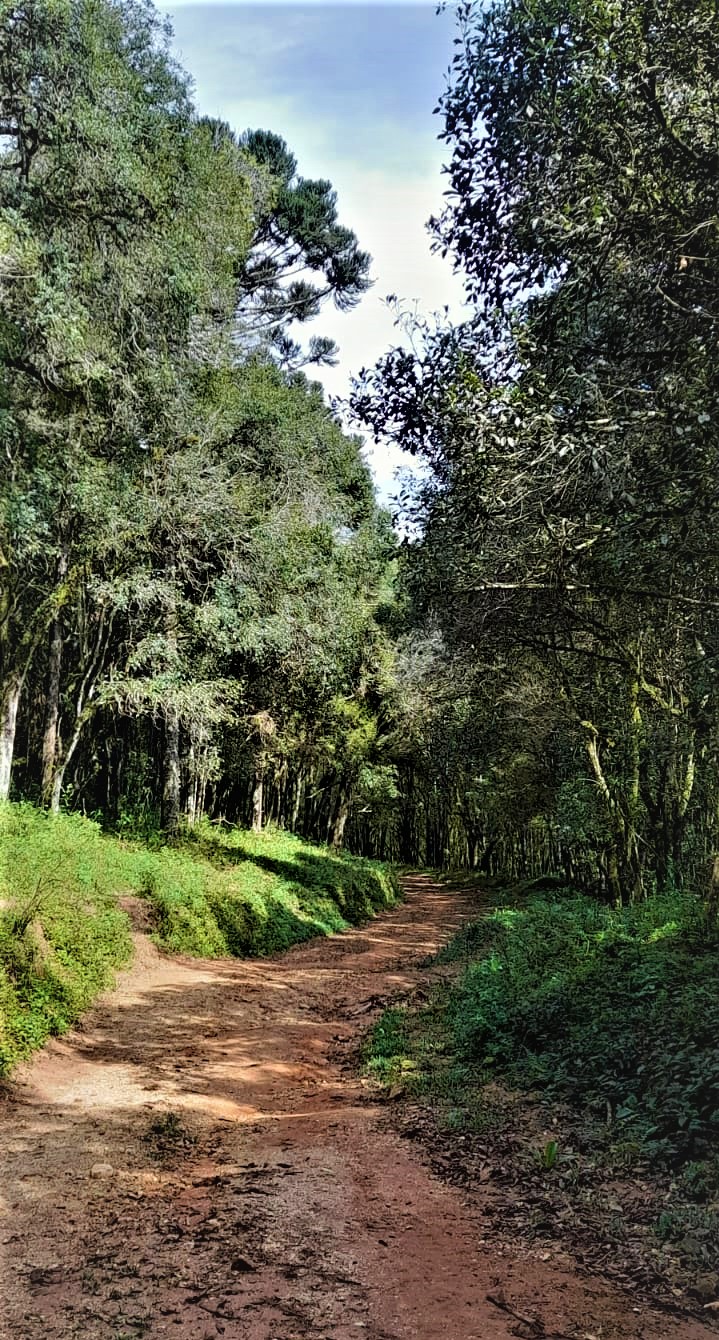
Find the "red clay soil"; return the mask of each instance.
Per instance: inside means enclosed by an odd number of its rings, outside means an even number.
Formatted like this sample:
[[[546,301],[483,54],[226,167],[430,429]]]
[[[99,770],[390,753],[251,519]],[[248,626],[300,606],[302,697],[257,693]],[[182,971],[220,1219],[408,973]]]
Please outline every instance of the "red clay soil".
[[[387,1128],[386,1109],[358,1074],[356,1044],[381,1002],[413,989],[428,975],[424,962],[474,910],[468,896],[415,876],[407,881],[407,901],[366,928],[303,946],[273,960],[208,962],[160,957],[144,934],[136,932],[136,962],[78,1031],[50,1045],[20,1072],[0,1111],[0,1287],[2,1340],[133,1340],[141,1336],[191,1340],[358,1340],[504,1340],[511,1335],[549,1340],[716,1340],[716,1330],[644,1308],[605,1282],[540,1260],[527,1249],[485,1244],[481,1203],[434,1178],[411,1145]]]

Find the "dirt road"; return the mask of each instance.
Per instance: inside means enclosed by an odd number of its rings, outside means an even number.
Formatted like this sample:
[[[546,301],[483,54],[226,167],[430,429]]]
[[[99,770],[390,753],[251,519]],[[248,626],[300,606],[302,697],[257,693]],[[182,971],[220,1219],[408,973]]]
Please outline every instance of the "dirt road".
[[[20,1073],[9,1097],[0,1103],[0,1334],[4,1340],[133,1340],[137,1337],[224,1340],[500,1340],[523,1335],[555,1340],[704,1340],[717,1331],[640,1308],[608,1285],[552,1266],[521,1250],[486,1246],[480,1206],[432,1177],[412,1147],[387,1129],[386,1110],[358,1076],[355,1047],[378,1002],[415,986],[428,973],[422,962],[472,913],[468,898],[418,877],[408,880],[406,903],[361,930],[304,946],[272,961],[206,962],[162,958],[138,931],[134,966],[74,1034],[53,1043]]]

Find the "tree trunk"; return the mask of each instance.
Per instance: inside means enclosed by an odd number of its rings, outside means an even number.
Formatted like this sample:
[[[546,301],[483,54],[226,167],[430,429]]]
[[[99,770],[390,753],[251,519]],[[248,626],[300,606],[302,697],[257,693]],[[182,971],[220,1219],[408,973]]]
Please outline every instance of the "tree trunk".
[[[255,775],[255,782],[252,799],[252,831],[259,832],[262,830],[263,820],[263,805],[264,775],[262,769],[258,768]]]
[[[50,808],[53,814],[59,813],[65,774],[68,766],[78,746],[85,726],[92,717],[92,710],[87,706],[83,712],[84,694],[78,701],[76,717],[73,733],[67,746],[63,751],[59,749],[54,771],[51,781]]]
[[[199,768],[194,744],[191,740],[189,747],[188,756],[188,785],[185,809],[185,815],[188,825],[193,826],[197,818],[199,783]]]
[[[334,850],[340,850],[344,842],[344,836],[350,810],[350,795],[348,791],[341,789],[337,805],[331,825],[330,844]]]
[[[63,634],[60,610],[57,610],[50,626],[48,653],[48,668],[42,755],[42,798],[45,805],[51,803],[58,741],[58,732],[63,641]],[[68,567],[68,552],[63,548],[57,562],[56,577],[59,585],[67,575]]]
[[[295,781],[292,812],[290,822],[290,828],[293,833],[297,831],[297,829],[303,793],[303,774],[299,772]]]
[[[57,749],[63,640],[61,622],[58,615],[52,622],[49,641],[48,670],[42,752],[42,798],[45,805],[51,804],[53,792],[53,782]]]
[[[50,809],[52,814],[59,814],[67,760],[56,771],[51,781],[50,802]]]
[[[180,728],[179,715],[175,708],[167,708],[165,714],[165,735],[163,757],[162,826],[164,832],[172,834],[178,830],[181,810],[180,797],[181,774],[180,769]]]
[[[0,801],[7,800],[9,795],[18,710],[23,683],[22,678],[14,677],[6,684],[0,698]]]

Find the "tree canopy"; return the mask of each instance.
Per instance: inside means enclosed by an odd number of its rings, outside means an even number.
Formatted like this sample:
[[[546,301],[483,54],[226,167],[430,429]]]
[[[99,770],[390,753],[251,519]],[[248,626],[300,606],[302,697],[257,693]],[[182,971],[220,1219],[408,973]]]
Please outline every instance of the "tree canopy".
[[[341,217],[331,183],[302,177],[293,151],[275,129],[240,131],[200,115],[151,6],[114,0],[4,5],[0,18],[0,425],[5,465],[0,522],[0,789],[87,808],[119,823],[131,812],[170,828],[204,811],[261,825],[267,818],[382,855],[527,873],[551,869],[619,902],[680,880],[712,890],[719,812],[716,782],[719,569],[712,521],[716,508],[717,139],[714,5],[600,0],[511,0],[459,6],[457,51],[440,105],[450,191],[432,238],[464,274],[470,315],[460,328],[414,317],[412,339],[357,379],[351,402],[358,423],[413,450],[425,467],[407,501],[413,536],[399,547],[375,499],[359,439],[348,435],[300,366],[336,356],[323,335],[297,336],[329,303],[351,308],[369,287],[369,258]]]
[[[280,777],[269,805],[290,805],[298,823],[308,768],[314,777],[307,821],[323,836],[341,833],[353,772],[336,742],[343,711],[371,714],[370,687],[385,654],[379,617],[393,545],[356,438],[348,437],[297,363],[332,358],[330,342],[316,335],[303,355],[290,332],[319,313],[325,300],[350,307],[368,286],[369,258],[340,222],[332,185],[301,178],[286,142],[270,131],[238,133],[196,114],[187,77],[170,55],[168,34],[150,5],[119,0],[31,0],[3,6],[0,15],[0,420],[4,462],[0,523],[0,795],[16,792],[102,811],[110,820],[133,815],[172,829],[213,803],[233,818],[245,816],[258,787]]]
[[[419,325],[414,352],[394,350],[355,387],[354,410],[378,433],[392,433],[427,461],[433,473],[414,498],[423,537],[409,556],[409,577],[420,618],[437,621],[446,653],[486,728],[477,730],[474,775],[491,794],[516,793],[497,834],[494,801],[480,817],[487,853],[510,824],[521,847],[530,836],[548,861],[581,862],[584,879],[630,899],[685,872],[701,885],[716,848],[716,662],[717,557],[713,534],[717,479],[715,329],[717,321],[716,126],[713,110],[717,77],[714,5],[504,0],[497,4],[460,6],[458,50],[440,107],[449,154],[447,208],[433,223],[436,244],[461,266],[474,314],[461,330]]]

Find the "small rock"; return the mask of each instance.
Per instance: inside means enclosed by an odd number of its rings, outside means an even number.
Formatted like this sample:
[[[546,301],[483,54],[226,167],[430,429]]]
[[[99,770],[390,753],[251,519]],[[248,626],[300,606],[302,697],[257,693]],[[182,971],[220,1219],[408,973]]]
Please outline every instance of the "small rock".
[[[697,1238],[687,1235],[681,1241],[680,1246],[683,1252],[691,1256],[700,1256],[702,1251],[702,1244]]]
[[[99,1162],[92,1165],[90,1172],[91,1176],[96,1177],[104,1177],[113,1175],[115,1170],[112,1164],[103,1162]]]
[[[702,1301],[710,1302],[716,1299],[719,1294],[719,1273],[709,1272],[698,1277],[693,1284],[692,1291]]]
[[[231,1264],[231,1268],[233,1271],[245,1273],[256,1271],[257,1267],[246,1258],[239,1256],[234,1258]]]

